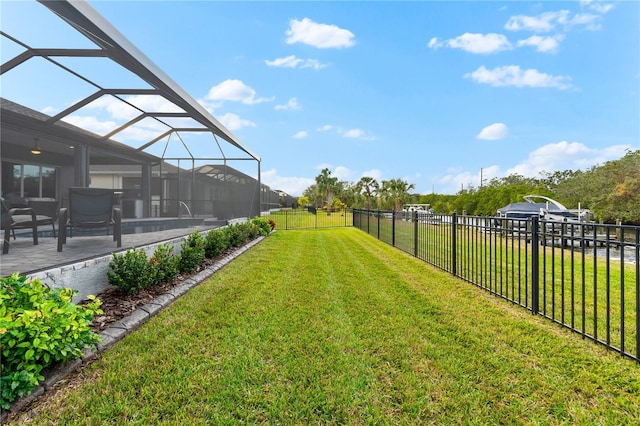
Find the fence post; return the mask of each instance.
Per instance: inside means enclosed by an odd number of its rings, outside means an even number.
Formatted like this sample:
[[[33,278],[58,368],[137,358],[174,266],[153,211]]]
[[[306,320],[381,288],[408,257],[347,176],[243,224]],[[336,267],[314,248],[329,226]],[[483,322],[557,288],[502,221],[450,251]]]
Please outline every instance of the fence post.
[[[451,230],[451,272],[455,277],[457,274],[457,213],[454,211],[451,218],[452,223]]]
[[[289,211],[285,210],[285,230],[288,230],[288,212]]]
[[[539,220],[538,216],[533,216],[531,219],[531,230],[532,236],[531,240],[532,252],[531,250],[532,258],[531,265],[532,269],[531,273],[532,289],[531,287],[532,302],[531,304],[532,314],[539,314]]]
[[[392,210],[392,246],[395,247],[395,210]]]
[[[367,232],[369,235],[370,231],[370,211],[371,210],[367,209]]]
[[[414,256],[418,258],[418,212],[419,211],[415,210],[413,215],[414,225]]]
[[[377,239],[380,240],[380,210],[377,210]]]

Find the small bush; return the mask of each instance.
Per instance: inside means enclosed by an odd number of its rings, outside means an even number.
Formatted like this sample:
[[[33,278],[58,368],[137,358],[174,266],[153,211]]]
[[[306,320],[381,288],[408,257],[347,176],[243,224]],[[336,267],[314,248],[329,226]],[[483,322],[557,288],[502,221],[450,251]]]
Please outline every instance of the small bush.
[[[154,265],[156,269],[156,283],[172,281],[178,275],[179,271],[180,256],[173,254],[173,247],[168,244],[159,244],[149,262]]]
[[[141,290],[149,287],[157,282],[157,270],[154,264],[148,261],[146,253],[142,250],[137,250],[135,248],[127,250],[124,254],[114,254],[109,266],[113,270],[107,272],[108,282],[127,294],[134,294]]]
[[[256,237],[260,235],[260,229],[257,224],[256,224],[252,221],[251,221],[247,223],[246,241],[255,239]]]
[[[226,234],[223,230],[219,229],[212,229],[206,234],[205,241],[205,256],[208,258],[214,258],[218,256],[224,252],[228,247],[228,243],[226,238]]]
[[[237,247],[243,243],[247,239],[243,239],[243,230],[240,224],[231,224],[226,227],[225,230],[229,246],[230,247]]]
[[[258,227],[259,231],[259,235],[266,236],[271,232],[273,228],[272,227],[270,223],[270,221],[265,218],[257,216],[251,220],[253,224]],[[274,225],[275,227],[275,222]]]
[[[179,268],[181,272],[190,272],[194,270],[203,263],[205,256],[204,239],[200,233],[195,230],[193,233],[189,234],[184,242],[182,243],[181,248]]]
[[[40,374],[44,368],[55,363],[82,356],[82,349],[100,340],[100,336],[91,331],[91,321],[95,315],[101,313],[100,306],[101,302],[93,296],[88,297],[91,301],[85,306],[77,305],[71,301],[75,291],[71,289],[50,288],[42,284],[40,280],[26,281],[27,277],[16,274],[0,279],[0,407],[8,410],[13,401],[31,392],[45,378]]]

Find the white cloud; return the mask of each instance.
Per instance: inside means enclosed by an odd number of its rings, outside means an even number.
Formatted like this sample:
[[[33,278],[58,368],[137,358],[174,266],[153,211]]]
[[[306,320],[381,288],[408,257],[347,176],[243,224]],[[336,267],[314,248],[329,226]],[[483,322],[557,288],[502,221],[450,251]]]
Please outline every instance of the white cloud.
[[[526,30],[536,32],[548,32],[554,29],[559,24],[565,24],[568,22],[569,10],[562,10],[555,12],[546,12],[536,16],[531,16],[521,15],[511,16],[505,25],[505,29],[512,31]]]
[[[276,105],[275,108],[277,110],[296,110],[301,109],[300,105],[298,104],[296,96],[289,99],[289,100],[286,104],[282,105]]]
[[[595,3],[589,2],[587,8],[596,13],[578,13],[571,17],[569,10],[562,10],[554,12],[546,12],[536,16],[519,15],[511,16],[505,25],[505,29],[513,31],[519,31],[524,30],[536,32],[549,32],[560,26],[565,30],[569,29],[576,26],[583,26],[590,30],[599,30],[601,26],[597,22],[608,12],[613,8],[612,4]]]
[[[266,60],[265,63],[269,66],[273,67],[294,68],[311,68],[317,70],[325,67],[328,65],[320,63],[318,60],[312,59],[303,59],[297,58],[294,54],[286,57],[276,59],[272,61]]]
[[[430,48],[434,48],[434,49],[442,47],[443,43],[439,41],[437,37],[432,37],[434,38],[431,38],[428,44],[429,49]]]
[[[126,128],[112,137],[115,140],[122,142],[148,141],[158,136],[162,131],[167,129],[167,127],[154,121],[147,121],[144,125],[140,123]],[[93,116],[83,116],[74,115],[63,118],[63,121],[67,122],[81,128],[99,135],[105,135],[118,127],[116,122],[109,120],[100,120]]]
[[[541,171],[551,172],[562,170],[569,170],[584,169],[597,164],[601,164],[607,161],[620,158],[625,154],[625,150],[631,148],[626,145],[617,145],[601,149],[592,149],[581,143],[577,142],[572,142],[562,141],[557,143],[547,144],[531,152],[526,160],[513,167],[506,170],[505,175],[517,173],[526,177],[538,177]]]
[[[483,140],[499,140],[504,138],[508,135],[508,130],[507,126],[503,123],[494,123],[482,129],[480,133],[476,137]]]
[[[277,67],[292,68],[296,68],[304,60],[297,58],[294,54],[289,56],[272,60],[274,61],[265,60],[265,62],[268,66]]]
[[[65,117],[63,121],[67,122],[75,126],[82,128],[99,135],[103,135],[110,132],[117,127],[117,123],[113,121],[99,121],[96,117],[90,116],[84,116],[73,115]]]
[[[316,169],[320,171],[326,168],[331,169],[334,167],[331,164],[327,163],[321,163],[317,165],[316,164],[315,169]]]
[[[296,133],[292,136],[295,139],[302,139],[308,137],[308,132],[306,131],[300,131]]]
[[[246,127],[256,127],[255,123],[251,122],[250,120],[242,119],[237,115],[232,113],[226,113],[223,115],[218,117],[218,119],[225,127],[231,131],[237,130]]]
[[[437,38],[432,38],[427,45],[431,48],[439,48],[445,46],[451,48],[461,49],[468,52],[478,54],[489,54],[511,49],[511,45],[506,37],[501,34],[491,33],[487,34],[473,33],[466,33],[457,37],[440,42]]]
[[[361,177],[370,177],[374,179],[379,182],[380,182],[381,179],[383,175],[381,170],[377,169],[371,169],[373,170],[364,171],[361,175]]]
[[[564,40],[564,35],[559,34],[557,35],[548,37],[544,37],[535,35],[517,42],[517,47],[526,46],[531,46],[535,47],[537,51],[545,53],[550,52],[556,52],[560,41]]]
[[[300,68],[311,68],[315,70],[318,70],[326,67],[329,65],[320,63],[318,60],[312,59],[306,59],[302,64]]]
[[[336,177],[340,180],[348,180],[351,175],[351,171],[347,167],[341,166],[337,166],[332,173],[332,176]]]
[[[256,97],[256,91],[251,87],[246,85],[240,80],[232,79],[228,79],[210,89],[206,97],[206,100],[215,102],[230,101],[236,101],[245,104],[254,104],[273,101],[275,98],[260,98]]]
[[[304,190],[315,183],[315,179],[311,178],[297,177],[289,177],[279,176],[275,168],[261,173],[261,181],[272,189],[276,189],[284,191],[293,196],[301,196]]]
[[[340,132],[343,137],[370,141],[375,140],[375,137],[366,135],[366,134],[363,130],[359,129],[348,129],[350,130],[342,131]]]
[[[475,72],[464,74],[464,78],[468,78],[478,83],[491,85],[495,87],[505,87],[509,86],[520,87],[541,87],[556,88],[562,90],[571,88],[570,77],[562,76],[554,76],[544,73],[542,73],[535,69],[521,70],[519,66],[513,65],[500,67],[490,70],[481,65]]]
[[[606,14],[614,8],[614,5],[610,3],[606,3],[601,1],[583,0],[580,2],[581,6],[585,7],[598,13],[602,14]]]
[[[341,48],[353,46],[355,43],[354,39],[355,35],[348,30],[340,28],[336,25],[322,24],[316,23],[307,18],[301,20],[293,19],[290,22],[290,26],[286,33],[288,37],[286,41],[289,45],[299,42],[319,48]]]
[[[525,177],[540,178],[543,171],[551,173],[564,170],[584,170],[590,167],[623,157],[628,149],[632,148],[628,145],[616,145],[600,149],[590,148],[580,142],[572,142],[562,141],[545,145],[532,151],[525,160],[505,170],[496,164],[482,169],[482,173],[485,184],[493,178],[505,177],[514,174],[518,174]],[[479,171],[448,170],[448,174],[439,178],[435,181],[442,186],[437,192],[444,193],[457,193],[463,185],[466,190],[470,184],[476,188],[480,186],[480,176]]]
[[[364,132],[360,129],[349,129],[351,130],[344,131],[342,135],[347,138],[360,138],[364,136]]]
[[[321,132],[328,131],[334,128],[332,127],[334,126],[327,124],[317,129],[317,131]]]

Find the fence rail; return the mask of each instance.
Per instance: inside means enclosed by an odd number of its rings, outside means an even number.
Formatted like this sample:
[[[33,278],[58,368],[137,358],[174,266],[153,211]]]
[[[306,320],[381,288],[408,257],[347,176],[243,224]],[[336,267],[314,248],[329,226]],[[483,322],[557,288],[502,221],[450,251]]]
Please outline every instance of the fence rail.
[[[549,221],[538,218],[522,219],[429,214],[425,212],[405,212],[361,210],[353,209],[353,225],[371,235],[454,275],[572,330],[640,363],[640,227]]]
[[[263,217],[272,220],[276,223],[276,228],[284,230],[324,228],[337,227],[349,227],[353,226],[352,209],[341,209],[328,211],[324,209],[308,208],[303,209],[289,209],[273,210],[267,213],[263,213]]]

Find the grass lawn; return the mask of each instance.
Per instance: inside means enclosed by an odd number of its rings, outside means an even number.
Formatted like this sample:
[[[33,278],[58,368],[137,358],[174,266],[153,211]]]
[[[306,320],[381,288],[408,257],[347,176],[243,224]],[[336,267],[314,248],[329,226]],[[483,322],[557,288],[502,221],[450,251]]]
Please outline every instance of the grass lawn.
[[[339,227],[351,226],[353,221],[352,210],[347,210],[335,211],[330,214],[320,209],[314,214],[310,213],[306,210],[301,209],[287,210],[273,211],[264,218],[272,220],[276,223],[276,228],[281,230],[304,229]]]
[[[319,424],[640,424],[640,366],[503,300],[432,267],[353,228],[322,229],[317,231],[279,231],[195,288],[114,347],[83,372],[81,377],[62,386],[39,405],[32,424]]]

